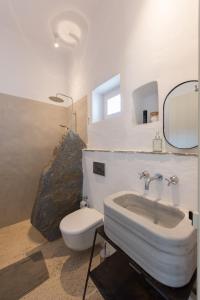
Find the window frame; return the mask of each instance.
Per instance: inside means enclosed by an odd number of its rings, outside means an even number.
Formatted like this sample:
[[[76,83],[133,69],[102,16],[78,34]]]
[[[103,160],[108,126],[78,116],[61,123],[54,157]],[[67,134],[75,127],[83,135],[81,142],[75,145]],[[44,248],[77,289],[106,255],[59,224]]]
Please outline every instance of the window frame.
[[[120,74],[117,74],[108,80],[104,82],[92,90],[90,104],[91,102],[90,119],[90,124],[93,124],[105,121],[105,120],[110,118],[117,117],[123,110],[123,98],[121,94],[120,81]],[[111,98],[116,96],[119,95],[120,97],[120,111],[110,114],[107,113],[107,100]]]

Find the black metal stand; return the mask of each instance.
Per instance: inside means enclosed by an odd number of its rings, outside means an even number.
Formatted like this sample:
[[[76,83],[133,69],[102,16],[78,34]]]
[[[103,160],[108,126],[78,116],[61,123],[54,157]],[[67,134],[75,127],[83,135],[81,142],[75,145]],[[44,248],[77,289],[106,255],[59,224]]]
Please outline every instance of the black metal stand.
[[[194,274],[190,282],[186,286],[179,288],[173,288],[163,285],[148,274],[134,261],[126,254],[111,240],[105,234],[103,225],[96,229],[92,248],[90,258],[83,295],[83,300],[85,300],[88,282],[90,277],[105,300],[188,300],[196,278],[196,271]],[[95,269],[91,270],[92,263],[97,235],[98,234],[113,247],[116,249],[116,252],[100,264]]]
[[[83,300],[85,300],[86,292],[89,278],[90,274],[91,267],[92,263],[92,259],[93,259],[94,252],[96,241],[97,234],[97,230],[96,229],[94,237],[93,244],[91,252],[89,264],[86,278],[85,287],[84,286]]]

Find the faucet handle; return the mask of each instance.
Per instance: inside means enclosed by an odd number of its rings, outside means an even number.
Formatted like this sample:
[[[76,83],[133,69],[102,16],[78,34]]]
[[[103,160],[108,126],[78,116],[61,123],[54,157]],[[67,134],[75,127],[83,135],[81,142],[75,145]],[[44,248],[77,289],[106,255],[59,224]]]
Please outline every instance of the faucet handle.
[[[150,176],[149,172],[145,170],[146,171],[141,172],[143,173],[138,173],[140,179],[145,178],[151,177]]]
[[[171,184],[175,185],[178,184],[179,180],[179,178],[175,175],[171,176],[170,178],[166,178],[164,179],[168,182],[168,186],[172,185]]]

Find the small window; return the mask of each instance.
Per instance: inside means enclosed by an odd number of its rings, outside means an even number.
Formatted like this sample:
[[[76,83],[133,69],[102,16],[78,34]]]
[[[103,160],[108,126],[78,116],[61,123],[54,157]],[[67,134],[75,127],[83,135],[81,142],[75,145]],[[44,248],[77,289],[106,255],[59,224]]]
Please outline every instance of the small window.
[[[107,114],[108,116],[119,112],[121,111],[121,98],[120,94],[119,94],[115,96],[107,99]]]
[[[99,122],[104,120],[117,113],[121,112],[121,105],[122,107],[120,92],[120,74],[118,74],[100,85],[93,90],[92,93],[92,109],[91,111],[92,123]]]

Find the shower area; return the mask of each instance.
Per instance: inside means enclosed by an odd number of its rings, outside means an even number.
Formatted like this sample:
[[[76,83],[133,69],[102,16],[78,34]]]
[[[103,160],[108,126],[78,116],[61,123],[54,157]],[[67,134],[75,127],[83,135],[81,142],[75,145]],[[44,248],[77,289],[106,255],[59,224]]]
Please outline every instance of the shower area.
[[[85,275],[85,271],[87,267],[88,253],[77,259],[78,254],[74,254],[66,248],[61,238],[58,228],[60,219],[65,215],[78,207],[81,196],[82,175],[81,164],[81,150],[87,144],[87,101],[86,97],[74,103],[73,99],[63,94],[58,94],[50,99],[56,102],[66,102],[67,106],[62,106],[26,99],[0,94],[0,103],[2,115],[0,122],[1,146],[0,150],[1,158],[1,165],[0,214],[0,299],[10,300],[19,299],[38,299],[39,295],[44,299],[70,299],[74,296],[79,298],[82,292],[74,288]],[[74,277],[73,285],[69,287],[68,280],[70,276]],[[75,183],[78,183],[78,190],[74,189]],[[92,287],[91,294],[96,293]]]
[[[54,150],[60,143],[64,134],[70,129],[79,136],[82,141],[87,144],[87,97],[83,98],[73,104],[70,98],[65,97],[66,106],[54,105],[54,102],[46,103],[4,94],[0,94],[0,109],[1,113],[0,124],[0,130],[1,142],[0,153],[1,157],[0,164],[0,170],[1,174],[0,179],[0,228],[11,225],[30,218],[35,199],[41,174],[44,169],[52,159]],[[62,95],[61,99],[65,98]]]

